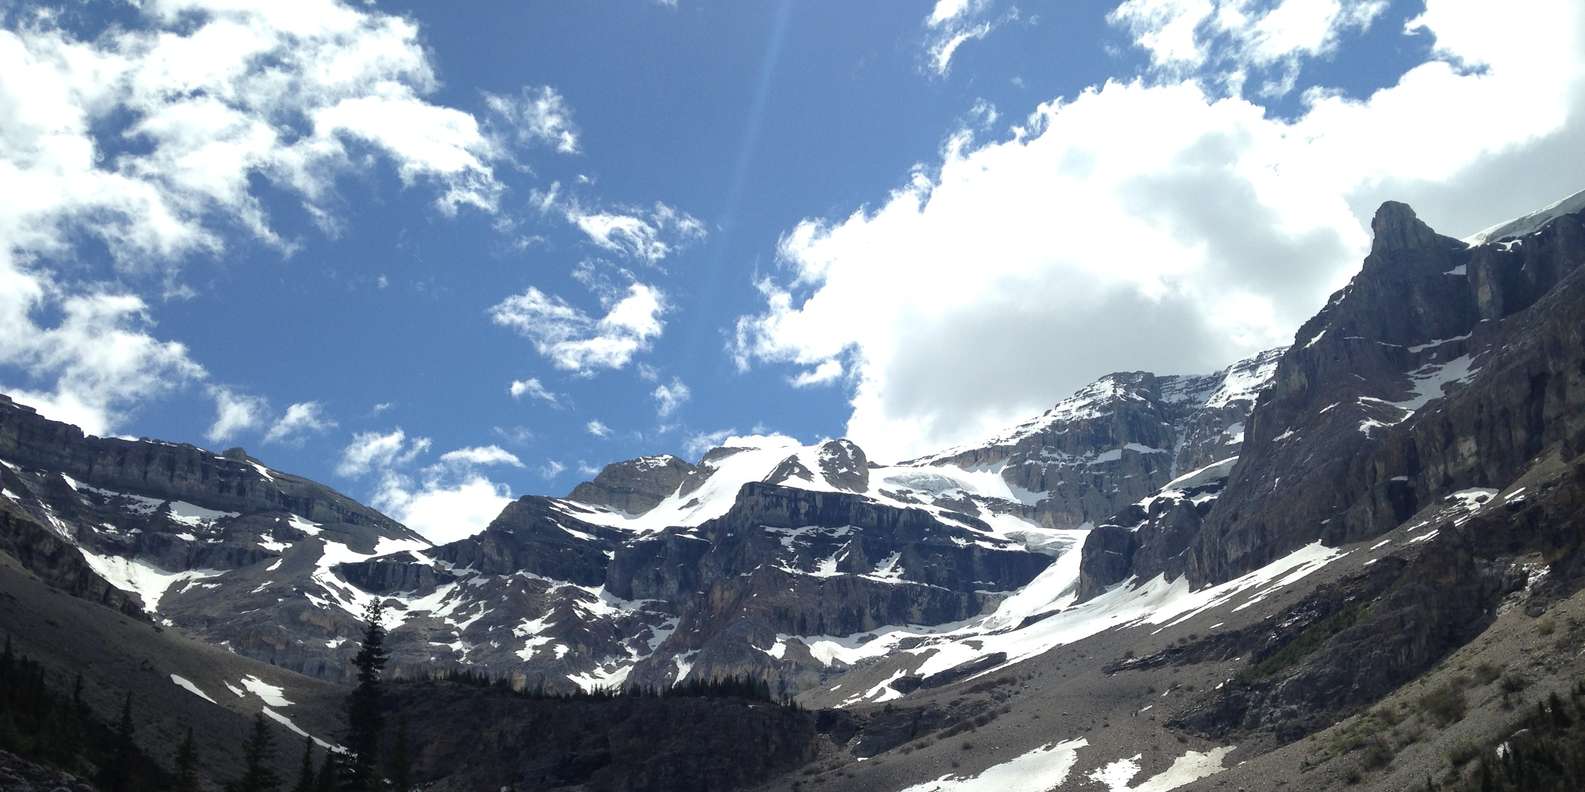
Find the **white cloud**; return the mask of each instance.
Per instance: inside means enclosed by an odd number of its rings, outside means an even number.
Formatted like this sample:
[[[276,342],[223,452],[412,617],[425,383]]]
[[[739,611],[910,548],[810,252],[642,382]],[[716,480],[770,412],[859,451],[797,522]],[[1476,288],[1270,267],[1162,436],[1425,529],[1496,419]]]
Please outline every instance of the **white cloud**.
[[[241,393],[227,387],[218,386],[208,389],[216,404],[216,419],[207,432],[206,437],[210,442],[219,443],[227,441],[241,432],[255,429],[263,423],[268,412],[268,402],[264,398]]]
[[[657,415],[662,418],[668,417],[691,398],[691,389],[678,378],[673,377],[671,381],[657,386],[651,394],[656,402]]]
[[[560,298],[530,287],[521,294],[510,297],[491,308],[491,317],[496,324],[513,329],[533,341],[537,351],[560,369],[587,373],[597,369],[618,369],[627,365],[636,354],[647,349],[654,338],[660,336],[664,325],[661,318],[667,309],[664,294],[652,286],[633,282],[622,297],[608,305],[606,314],[597,320]]]
[[[522,380],[515,380],[511,382],[508,389],[510,394],[516,400],[524,396],[543,401],[553,405],[559,405],[560,401],[558,396],[543,386],[537,378],[530,378]]]
[[[843,364],[838,360],[834,358],[821,362],[813,368],[798,373],[789,380],[790,384],[800,388],[832,383],[838,380],[843,373]]]
[[[676,250],[681,245],[704,237],[706,232],[702,223],[691,215],[658,201],[652,210],[587,211],[574,204],[567,207],[567,217],[589,240],[602,249],[623,254],[649,264],[657,264]]]
[[[387,473],[370,500],[374,506],[437,545],[458,541],[474,535],[485,529],[512,500],[511,489],[505,485],[496,483],[477,473],[469,473],[454,481],[429,480],[417,482],[399,474]]]
[[[515,467],[523,467],[522,463],[516,455],[494,444],[486,446],[466,447],[446,452],[439,457],[442,464],[457,465],[484,466],[491,465],[507,465]]]
[[[1291,90],[1303,59],[1333,54],[1345,33],[1366,31],[1388,6],[1387,0],[1281,0],[1275,3],[1256,3],[1251,0],[1126,0],[1110,13],[1107,20],[1133,34],[1135,44],[1146,51],[1157,68],[1173,74],[1186,74],[1215,63],[1225,63],[1233,70],[1224,76],[1235,89],[1247,78],[1247,70],[1274,67],[1276,71],[1261,81],[1260,94],[1281,94]]]
[[[38,273],[20,268],[0,249],[0,339],[0,364],[15,366],[28,374],[28,384],[3,387],[13,398],[34,407],[47,417],[70,423],[91,434],[107,434],[127,417],[127,411],[140,401],[159,397],[183,385],[206,378],[205,370],[191,359],[183,343],[157,340],[145,330],[150,324],[146,304],[138,296],[92,292],[58,300],[59,319],[52,328],[36,324],[32,313],[58,291]]]
[[[917,171],[879,205],[836,220],[806,220],[785,234],[778,249],[785,271],[760,281],[765,310],[739,321],[734,347],[740,363],[778,361],[814,369],[844,359],[855,384],[847,433],[878,458],[901,457],[975,439],[1044,408],[1097,375],[1120,369],[1211,371],[1238,356],[1291,340],[1292,330],[1356,269],[1368,245],[1368,216],[1384,198],[1410,199],[1430,223],[1457,236],[1554,200],[1585,185],[1585,160],[1568,154],[1585,144],[1585,8],[1566,0],[1476,5],[1434,0],[1411,28],[1435,35],[1439,54],[1366,99],[1312,91],[1298,117],[1282,120],[1240,97],[1216,98],[1194,81],[1111,83],[1041,107],[1007,140],[950,148],[937,169]]]
[[[53,266],[80,277],[76,249],[84,239],[102,242],[125,277],[162,271],[161,289],[171,297],[191,293],[172,273],[186,257],[223,251],[222,230],[236,229],[284,250],[294,246],[276,232],[254,189],[261,184],[297,201],[320,224],[334,228],[335,185],[343,173],[380,157],[392,164],[404,183],[431,185],[444,212],[466,204],[493,211],[501,191],[492,166],[501,153],[469,114],[424,100],[438,86],[417,30],[410,20],[331,0],[251,5],[220,0],[165,0],[128,6],[128,15],[110,30],[82,32],[56,23],[64,16],[42,10],[8,12],[0,40],[0,106],[5,108],[0,147],[0,326],[5,342],[0,361],[25,373],[24,383],[10,383],[13,395],[91,432],[105,433],[123,421],[134,405],[205,377],[182,345],[152,336],[146,304],[138,297],[62,280]],[[92,349],[77,343],[91,324]]]
[[[337,423],[324,414],[323,405],[316,401],[308,401],[291,404],[284,415],[272,425],[263,438],[266,443],[279,443],[288,444],[300,442],[307,434],[320,433],[335,427]]]
[[[984,4],[982,0],[937,0],[926,23],[931,27],[938,27],[951,21],[967,13],[973,8]]]
[[[602,422],[598,420],[591,420],[586,423],[586,431],[591,435],[598,438],[605,438],[611,435],[611,429]]]
[[[504,134],[523,144],[535,143],[549,145],[562,154],[577,154],[580,149],[578,129],[572,118],[572,111],[561,94],[551,86],[527,86],[516,97],[485,93],[486,104],[500,119],[505,128]]]
[[[512,500],[512,489],[506,484],[495,482],[479,471],[480,467],[499,465],[522,468],[524,463],[514,454],[494,445],[459,448],[442,454],[438,462],[411,473],[404,469],[429,446],[429,440],[421,438],[409,444],[398,428],[392,433],[360,435],[364,442],[353,442],[358,450],[353,466],[365,472],[378,471],[380,480],[370,499],[371,504],[435,544],[443,544],[461,540],[483,531]]]
[[[543,478],[548,480],[553,479],[566,470],[566,466],[559,461],[551,459],[545,462],[540,469],[540,473]]]
[[[697,458],[709,450],[723,445],[728,437],[732,436],[736,430],[731,428],[727,428],[715,431],[695,433],[684,439],[684,451],[691,458]]]
[[[953,59],[963,45],[986,37],[997,28],[1020,18],[1018,7],[1013,5],[1005,12],[993,17],[990,13],[991,0],[938,0],[926,20],[925,52],[928,71],[938,77],[943,77],[950,72]]]
[[[992,26],[987,21],[974,25],[953,30],[949,33],[935,40],[930,46],[929,50],[932,68],[939,77],[949,73],[952,59],[960,47],[966,43],[983,38],[991,32]]]
[[[386,433],[364,432],[356,434],[344,449],[336,470],[338,474],[347,477],[361,476],[378,469],[407,465],[430,448],[432,442],[423,436],[410,439],[400,427]]]

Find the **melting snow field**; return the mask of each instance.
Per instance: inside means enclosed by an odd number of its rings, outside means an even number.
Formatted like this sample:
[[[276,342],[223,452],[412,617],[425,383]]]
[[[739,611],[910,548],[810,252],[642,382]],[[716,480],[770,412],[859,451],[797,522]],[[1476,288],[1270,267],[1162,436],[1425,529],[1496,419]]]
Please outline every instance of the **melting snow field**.
[[[1077,761],[1080,750],[1089,747],[1085,738],[1042,746],[971,776],[945,775],[935,780],[908,787],[900,792],[1044,792],[1064,784]],[[1234,748],[1227,746],[1201,752],[1192,750],[1177,758],[1169,768],[1135,786],[1130,784],[1140,771],[1141,754],[1112,762],[1088,774],[1087,778],[1101,785],[1109,792],[1166,792],[1223,770],[1223,760]]]
[[[1045,792],[1064,783],[1077,760],[1077,752],[1088,745],[1087,739],[1079,738],[1034,749],[1007,762],[993,766],[976,775],[966,777],[949,774],[932,781],[908,787],[900,792]]]
[[[801,640],[820,662],[851,664],[900,652],[925,657],[915,673],[928,677],[989,654],[1006,652],[1006,659],[998,669],[1112,628],[1154,626],[1161,630],[1218,606],[1231,605],[1236,610],[1247,608],[1346,554],[1316,542],[1235,580],[1194,591],[1184,578],[1168,582],[1162,575],[1141,584],[1132,579],[1085,603],[1072,604],[1078,572],[1077,549],[1071,550],[1034,580],[1027,588],[1004,601],[994,613],[964,622],[927,628],[900,626],[855,636],[778,637],[777,644]],[[897,649],[906,639],[916,639],[917,645],[907,649]]]
[[[1222,763],[1225,756],[1233,750],[1232,746],[1214,748],[1209,752],[1189,751],[1176,759],[1168,769],[1135,786],[1130,783],[1140,771],[1139,759],[1141,755],[1115,761],[1089,774],[1088,778],[1105,786],[1108,792],[1166,792],[1199,779],[1219,772],[1224,769]]]
[[[220,576],[223,571],[205,570],[190,570],[174,573],[164,571],[146,562],[133,558],[100,555],[79,547],[85,560],[94,571],[118,589],[138,594],[144,605],[144,609],[150,613],[156,612],[160,601],[174,583],[178,581],[193,581]]]
[[[293,703],[284,697],[284,688],[264,682],[255,676],[249,675],[243,677],[239,682],[245,689],[257,696],[269,707],[287,707]]]

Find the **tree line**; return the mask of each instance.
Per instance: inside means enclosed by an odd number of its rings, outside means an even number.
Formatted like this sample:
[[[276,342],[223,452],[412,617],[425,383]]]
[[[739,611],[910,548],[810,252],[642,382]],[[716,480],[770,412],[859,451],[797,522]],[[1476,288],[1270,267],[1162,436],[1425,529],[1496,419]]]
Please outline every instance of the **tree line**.
[[[766,702],[794,709],[802,709],[793,697],[785,693],[774,694],[767,680],[746,673],[701,679],[687,679],[666,687],[632,685],[620,686],[600,686],[572,691],[549,691],[541,682],[532,687],[516,687],[510,678],[503,676],[492,676],[473,669],[451,668],[430,674],[430,679],[481,687],[487,687],[509,692],[520,697],[539,700],[607,700],[619,698],[732,698]]]
[[[69,697],[51,688],[42,664],[13,653],[9,638],[0,657],[0,749],[96,782],[106,792],[201,792],[203,779],[217,775],[206,770],[189,728],[168,771],[137,747],[133,695],[126,694],[119,719],[113,725],[100,721],[82,700],[82,678],[78,674]],[[305,738],[295,781],[289,788],[277,769],[279,752],[272,726],[262,712],[256,714],[241,749],[242,771],[222,785],[225,792],[408,792],[412,787],[411,748],[404,719],[390,725],[383,675],[388,658],[382,603],[375,598],[364,611],[363,639],[354,661],[357,682],[345,701],[347,724],[343,745],[331,750],[319,749],[312,737]],[[774,695],[768,681],[748,674],[685,680],[669,687],[638,686],[606,687],[564,693],[547,691],[542,684],[518,690],[505,678],[494,678],[474,670],[452,669],[434,673],[430,679],[500,689],[525,698],[552,700],[607,700],[619,698],[736,698],[800,708],[789,695]]]
[[[201,792],[203,778],[217,775],[206,770],[189,727],[168,771],[137,747],[133,694],[126,693],[119,719],[113,724],[102,722],[83,701],[81,674],[76,677],[69,697],[52,687],[43,664],[14,652],[9,636],[0,655],[0,749],[95,783],[103,792]],[[405,721],[388,733],[381,677],[387,660],[382,605],[375,600],[365,612],[363,642],[356,657],[357,683],[346,702],[348,721],[345,745],[336,750],[317,750],[313,738],[305,738],[300,770],[290,792],[410,792],[411,778]],[[262,712],[255,715],[241,751],[244,766],[240,774],[223,784],[225,792],[285,792],[276,762],[277,750],[273,729]]]

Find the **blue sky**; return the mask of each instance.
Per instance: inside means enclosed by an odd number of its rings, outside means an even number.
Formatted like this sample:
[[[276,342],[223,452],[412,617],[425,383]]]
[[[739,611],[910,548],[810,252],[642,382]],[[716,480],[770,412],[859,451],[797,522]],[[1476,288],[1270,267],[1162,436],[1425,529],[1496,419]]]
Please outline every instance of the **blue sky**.
[[[1039,410],[1107,370],[1204,371],[1281,342],[1357,268],[1373,206],[1387,198],[1411,200],[1437,227],[1460,236],[1580,189],[1585,173],[1556,157],[1580,141],[1582,12],[1565,0],[1526,0],[1502,12],[1431,0],[1130,0],[1123,2],[476,3],[461,11],[423,3],[305,4],[286,10],[219,0],[0,6],[0,105],[18,109],[0,128],[0,160],[21,186],[0,208],[0,330],[0,389],[93,431],[245,448],[271,465],[326,481],[414,523],[485,520],[509,495],[565,491],[602,463],[649,452],[697,453],[731,434],[780,432],[806,441],[847,434],[886,459],[966,441]],[[1471,122],[1466,109],[1497,102],[1508,112]]]

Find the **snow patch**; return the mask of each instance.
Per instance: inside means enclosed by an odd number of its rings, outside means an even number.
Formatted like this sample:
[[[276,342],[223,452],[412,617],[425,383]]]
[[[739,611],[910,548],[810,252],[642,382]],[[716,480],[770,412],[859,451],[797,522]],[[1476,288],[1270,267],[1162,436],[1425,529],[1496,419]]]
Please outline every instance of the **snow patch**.
[[[908,787],[900,792],[1044,792],[1064,784],[1076,761],[1078,750],[1089,745],[1085,738],[1047,744],[971,776],[944,775],[934,781],[926,782]]]
[[[214,704],[218,703],[204,692],[195,684],[189,680],[173,673],[169,676],[173,683],[196,696]]]

